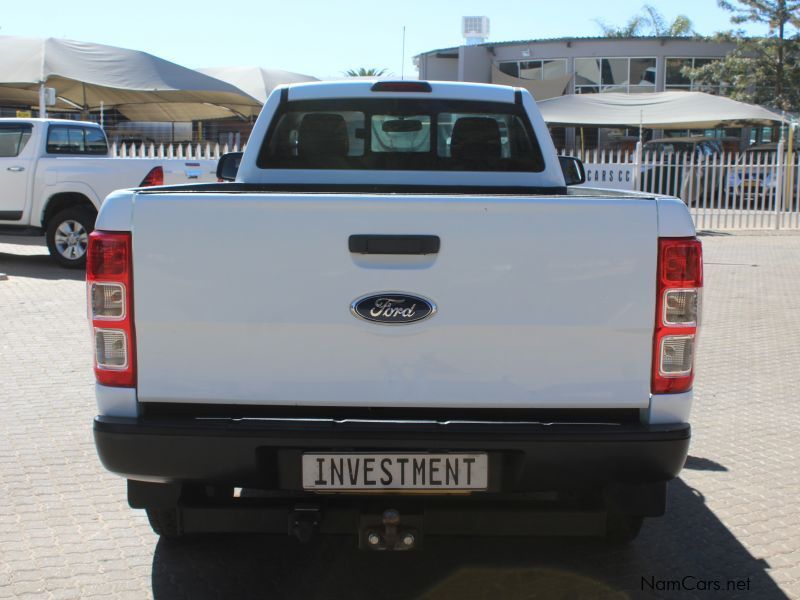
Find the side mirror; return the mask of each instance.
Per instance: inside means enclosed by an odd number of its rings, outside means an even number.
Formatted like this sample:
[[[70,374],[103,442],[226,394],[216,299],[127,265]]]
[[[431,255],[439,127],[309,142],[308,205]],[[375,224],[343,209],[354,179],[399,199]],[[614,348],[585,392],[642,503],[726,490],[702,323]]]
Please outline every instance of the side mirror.
[[[563,175],[567,186],[578,185],[586,182],[586,178],[585,170],[581,160],[573,157],[563,156],[558,156]]]
[[[244,152],[230,152],[222,155],[218,162],[216,173],[218,179],[224,181],[235,181],[242,158]]]

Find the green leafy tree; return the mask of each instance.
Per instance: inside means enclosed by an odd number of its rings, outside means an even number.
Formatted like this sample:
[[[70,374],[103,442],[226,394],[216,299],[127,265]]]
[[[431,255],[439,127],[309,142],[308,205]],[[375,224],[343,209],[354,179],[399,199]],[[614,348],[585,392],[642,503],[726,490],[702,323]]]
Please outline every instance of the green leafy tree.
[[[604,36],[622,38],[647,36],[670,37],[685,37],[695,35],[691,21],[686,15],[677,15],[669,24],[664,16],[653,5],[644,5],[638,14],[634,15],[622,26],[609,25],[602,21],[596,19],[595,23],[601,28]]]
[[[793,112],[800,110],[800,38],[797,33],[800,28],[800,0],[737,0],[736,4],[723,0],[718,0],[719,6],[731,12],[731,23],[736,24],[755,23],[767,26],[766,36],[748,37],[740,30],[721,33],[714,37],[719,41],[734,41],[737,47],[723,59],[684,73],[696,83],[719,85],[725,93],[734,99],[771,106],[778,109]]]
[[[357,69],[350,69],[344,72],[345,75],[349,77],[379,77],[387,73],[387,69],[383,68],[366,68],[362,67]]]

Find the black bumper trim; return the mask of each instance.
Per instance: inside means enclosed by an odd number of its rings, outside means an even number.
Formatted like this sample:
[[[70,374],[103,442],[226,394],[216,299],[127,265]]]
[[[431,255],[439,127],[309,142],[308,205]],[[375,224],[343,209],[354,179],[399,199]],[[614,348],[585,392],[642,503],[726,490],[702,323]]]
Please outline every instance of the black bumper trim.
[[[570,423],[388,421],[311,419],[148,419],[97,417],[94,423],[94,437],[100,459],[107,469],[133,480],[160,482],[195,482],[300,491],[300,457],[304,451],[486,451],[490,456],[491,492],[511,492],[559,489],[593,484],[666,481],[676,476],[685,462],[690,438],[689,424],[651,425],[634,424]]]

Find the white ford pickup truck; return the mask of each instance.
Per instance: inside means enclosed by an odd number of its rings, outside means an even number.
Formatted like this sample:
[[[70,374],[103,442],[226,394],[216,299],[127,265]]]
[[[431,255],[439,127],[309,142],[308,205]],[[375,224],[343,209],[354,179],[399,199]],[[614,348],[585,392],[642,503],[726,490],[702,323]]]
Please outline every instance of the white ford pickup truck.
[[[117,191],[105,200],[90,238],[87,279],[97,384],[96,448],[105,467],[127,479],[130,506],[146,509],[154,530],[165,537],[198,532],[287,532],[303,540],[317,534],[354,534],[364,549],[405,550],[419,547],[426,535],[469,534],[521,535],[583,533],[627,541],[637,534],[644,518],[664,514],[667,482],[681,471],[689,446],[694,354],[702,283],[702,251],[684,203],[670,197],[569,187],[582,181],[579,162],[560,160],[529,92],[501,86],[419,81],[308,83],[278,89],[268,98],[243,157],[223,157],[218,174],[230,177],[233,159],[242,158],[234,182]]]
[[[79,268],[85,265],[88,234],[92,231],[99,206],[107,195],[117,189],[153,185],[185,183],[195,181],[215,181],[214,172],[217,161],[203,160],[126,158],[111,158],[104,130],[95,123],[53,119],[4,119],[0,120],[0,234],[45,235],[50,254],[61,266]]]

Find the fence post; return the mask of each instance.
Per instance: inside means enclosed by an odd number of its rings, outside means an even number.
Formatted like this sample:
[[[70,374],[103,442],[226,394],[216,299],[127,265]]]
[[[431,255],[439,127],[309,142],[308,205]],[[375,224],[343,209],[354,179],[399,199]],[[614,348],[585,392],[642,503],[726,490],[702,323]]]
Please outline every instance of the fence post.
[[[775,215],[775,229],[780,230],[780,220],[783,201],[784,173],[783,163],[784,159],[783,153],[784,147],[784,143],[782,139],[778,144],[776,158],[777,162],[776,169],[776,176],[774,201],[775,203],[774,209]]]

